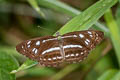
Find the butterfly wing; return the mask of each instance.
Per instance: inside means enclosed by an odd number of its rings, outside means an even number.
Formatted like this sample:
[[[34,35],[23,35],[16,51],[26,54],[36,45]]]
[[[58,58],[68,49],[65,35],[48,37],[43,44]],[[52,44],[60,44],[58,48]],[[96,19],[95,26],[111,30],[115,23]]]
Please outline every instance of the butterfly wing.
[[[48,66],[56,67],[65,60],[67,62],[73,63],[74,62],[78,62],[84,59],[88,54],[95,46],[101,42],[104,36],[103,32],[99,31],[89,30],[85,30],[87,31],[82,31],[72,32],[65,34],[61,37],[63,42],[62,44],[64,51],[65,55],[65,59],[64,60],[62,54],[61,56],[60,42],[61,42],[57,37],[49,36],[42,37],[36,38],[29,40],[25,41],[21,43],[16,46],[16,50],[20,53],[24,55],[33,60],[38,61],[41,65]]]
[[[103,39],[104,35],[103,32],[99,31],[91,30],[87,30],[83,31],[71,32],[64,35],[62,37],[64,43],[63,45],[65,54],[65,58],[66,62],[72,63],[76,62],[80,62],[81,61],[85,58],[86,58],[88,54],[92,49],[96,47],[96,45],[100,43]]]
[[[24,55],[33,60],[37,61],[42,65],[47,66],[51,66],[55,67],[56,66],[63,61],[61,61],[62,59],[62,58],[60,54],[60,49],[59,47],[57,38],[52,36],[44,36],[46,37],[33,38],[35,39],[28,40],[21,43],[16,46],[16,50],[20,53]]]

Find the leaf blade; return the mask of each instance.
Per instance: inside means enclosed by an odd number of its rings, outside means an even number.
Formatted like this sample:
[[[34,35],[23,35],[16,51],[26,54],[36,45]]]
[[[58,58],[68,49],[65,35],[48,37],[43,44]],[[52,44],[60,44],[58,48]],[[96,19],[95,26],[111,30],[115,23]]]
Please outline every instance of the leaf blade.
[[[99,1],[95,4],[93,5],[82,13],[75,17],[62,27],[59,31],[60,32],[63,34],[69,32],[71,32],[77,30],[85,30],[91,27],[100,17],[104,14],[106,10],[113,6],[117,1],[118,0],[102,0],[100,1]]]
[[[18,68],[19,65],[15,58],[7,53],[8,52],[2,51],[0,51],[0,75],[2,79],[3,80],[4,80],[8,79],[3,76],[9,77],[7,78],[10,80],[15,80],[15,74],[9,74],[10,71]]]
[[[38,3],[40,6],[47,7],[47,8],[53,9],[59,12],[61,12],[67,14],[73,17],[76,16],[82,12],[74,8],[70,7],[69,5],[66,4],[56,0],[37,0],[38,1]],[[109,36],[109,30],[105,27],[106,26],[98,22],[96,22],[95,26],[94,27],[97,27],[96,29],[102,30],[101,31],[105,32],[105,34],[106,36]],[[56,4],[55,3],[56,3]],[[57,5],[56,4],[57,4]]]
[[[29,68],[39,63],[34,61],[33,61],[29,59],[28,59],[23,63],[25,64],[23,64],[17,69],[10,72],[12,74],[13,74],[22,70],[28,69]]]
[[[119,29],[116,22],[113,17],[112,12],[110,9],[109,12],[108,10],[104,16],[105,19],[107,24],[110,31],[110,34],[112,35],[110,35],[113,45],[115,49],[116,55],[118,60],[119,68],[120,66],[120,53],[119,55],[120,49],[119,50],[120,40],[120,36]]]
[[[112,70],[108,70],[99,77],[98,80],[109,80],[119,71],[115,69],[110,69]]]
[[[27,0],[29,3],[40,15],[45,18],[45,15],[41,10],[38,5],[36,0]]]
[[[111,80],[120,80],[120,71],[118,72],[117,72]]]

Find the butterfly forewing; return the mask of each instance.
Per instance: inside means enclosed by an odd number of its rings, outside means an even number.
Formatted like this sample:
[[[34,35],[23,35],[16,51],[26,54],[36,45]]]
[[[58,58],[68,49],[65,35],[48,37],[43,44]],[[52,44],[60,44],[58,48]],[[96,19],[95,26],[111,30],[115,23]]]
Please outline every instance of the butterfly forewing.
[[[48,66],[57,66],[59,62],[60,64],[62,60],[62,56],[60,54],[60,49],[59,47],[57,38],[52,36],[44,36],[46,37],[33,38],[35,39],[28,40],[21,43],[16,46],[16,50],[22,54],[28,57],[33,60],[38,61],[41,65]]]

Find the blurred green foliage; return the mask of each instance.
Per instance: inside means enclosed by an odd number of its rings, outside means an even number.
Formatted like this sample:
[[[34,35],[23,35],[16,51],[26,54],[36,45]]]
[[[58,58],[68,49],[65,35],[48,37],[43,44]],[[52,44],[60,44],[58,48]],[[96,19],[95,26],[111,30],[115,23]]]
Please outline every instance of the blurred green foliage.
[[[120,80],[120,70],[119,72],[120,64],[120,47],[119,49],[120,41],[120,5],[118,1],[119,0],[63,0],[10,0],[0,0],[0,80],[55,80],[108,80]],[[86,30],[89,29],[95,29],[103,31],[105,33],[105,37],[104,41],[93,50],[89,55],[87,59],[78,64],[67,64],[57,68],[51,68],[43,67],[39,65],[35,65],[37,64],[37,62],[30,60],[25,57],[21,55],[15,50],[15,46],[21,41],[36,37],[48,35],[54,35],[54,33],[58,31],[62,34],[69,32],[82,30]]]
[[[10,55],[6,52],[4,51],[0,51],[0,80],[16,80],[15,77],[16,79],[15,74],[10,74],[11,70],[17,69],[19,65],[18,64],[18,63],[14,57]]]

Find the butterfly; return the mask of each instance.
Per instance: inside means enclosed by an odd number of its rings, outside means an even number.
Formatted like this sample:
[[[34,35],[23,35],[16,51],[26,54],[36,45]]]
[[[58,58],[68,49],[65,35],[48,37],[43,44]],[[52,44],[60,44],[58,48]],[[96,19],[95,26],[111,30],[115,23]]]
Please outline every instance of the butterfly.
[[[52,67],[56,67],[60,65],[61,63],[65,62],[70,63],[74,63],[82,61],[83,59],[87,57],[91,50],[96,47],[96,45],[100,43],[104,38],[104,33],[102,31],[92,30],[83,30],[85,31],[80,31],[70,32],[63,35],[51,36],[46,36],[35,38],[28,40],[24,41],[16,46],[16,50],[20,53],[33,60],[37,61],[42,65]]]

